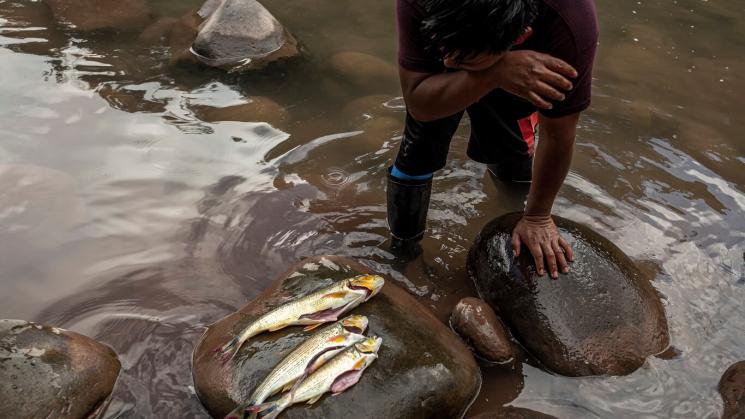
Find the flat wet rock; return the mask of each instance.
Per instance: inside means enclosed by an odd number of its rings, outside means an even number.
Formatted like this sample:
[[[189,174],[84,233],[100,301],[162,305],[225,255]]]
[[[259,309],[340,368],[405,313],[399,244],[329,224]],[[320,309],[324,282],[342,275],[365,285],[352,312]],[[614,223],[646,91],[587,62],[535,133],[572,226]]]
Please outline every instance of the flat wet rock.
[[[144,26],[151,20],[151,12],[145,0],[45,0],[56,20],[72,25],[76,29],[82,31],[105,30],[127,30]]]
[[[587,228],[560,217],[554,218],[563,236],[573,246],[575,257],[570,273],[552,281],[548,276],[538,277],[529,251],[525,247],[516,261],[510,245],[511,233],[521,215],[513,213],[498,218],[486,226],[477,238],[468,258],[469,272],[481,296],[494,307],[523,345],[549,370],[567,376],[612,375],[626,375],[638,369],[650,355],[660,353],[668,347],[669,339],[666,317],[658,295],[651,283],[615,245]]]
[[[18,320],[0,320],[0,417],[8,419],[17,418],[76,418],[99,417],[104,411],[120,370],[120,364],[114,352],[108,347],[76,333]]]
[[[722,417],[724,419],[745,419],[745,361],[741,361],[729,367],[723,375],[719,383],[719,391],[724,402],[724,411]]]
[[[289,118],[288,112],[280,105],[268,98],[264,97],[252,97],[248,103],[224,107],[214,107],[202,105],[193,106],[193,109],[198,118],[206,122],[234,121],[249,122],[265,122],[275,125],[285,121]]]
[[[266,8],[255,0],[225,0],[218,6],[208,8],[211,13],[203,12],[204,15],[209,15],[200,30],[193,44],[193,51],[204,64],[233,70],[239,68],[260,68],[271,62],[296,56],[299,52],[296,40]]]
[[[508,362],[515,356],[507,333],[503,325],[489,305],[482,300],[475,298],[463,298],[456,306],[449,321],[456,332],[468,340],[479,355],[488,361],[500,363]]]
[[[460,418],[479,391],[481,380],[480,371],[468,349],[461,340],[411,296],[388,280],[380,294],[352,311],[369,318],[369,335],[379,335],[383,340],[380,357],[364,374],[359,383],[336,397],[325,396],[313,406],[294,406],[283,413],[282,418],[340,418],[359,417],[392,418]],[[244,400],[282,358],[310,334],[297,327],[292,327],[273,333],[265,333],[250,340],[231,363],[223,366],[211,352],[261,314],[291,299],[308,293],[345,278],[371,271],[354,261],[336,257],[319,257],[305,260],[291,269],[267,291],[239,311],[214,324],[208,329],[195,350],[193,365],[194,382],[201,401],[213,417],[222,417]]]

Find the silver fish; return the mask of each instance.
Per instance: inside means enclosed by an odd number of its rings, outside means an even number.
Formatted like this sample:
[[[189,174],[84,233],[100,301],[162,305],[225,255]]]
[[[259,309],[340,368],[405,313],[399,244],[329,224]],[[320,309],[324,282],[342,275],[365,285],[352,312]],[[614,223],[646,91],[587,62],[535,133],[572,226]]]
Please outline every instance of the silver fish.
[[[261,316],[245,328],[235,337],[221,347],[214,349],[215,354],[226,362],[233,358],[248,339],[261,333],[279,330],[288,326],[299,325],[305,325],[307,330],[311,330],[324,323],[338,320],[339,316],[375,296],[383,286],[385,281],[382,277],[375,275],[361,275],[337,282],[330,286],[280,306]]]
[[[307,402],[307,404],[315,404],[325,393],[339,394],[358,382],[364,370],[368,367],[378,358],[378,352],[383,340],[379,337],[370,337],[345,350],[322,366],[303,381],[294,391],[286,392],[276,400],[246,409],[250,413],[264,413],[263,419],[274,419],[287,408],[296,403]]]
[[[225,419],[244,419],[248,417],[256,418],[256,412],[247,417],[246,408],[263,403],[266,399],[282,390],[287,391],[301,383],[306,377],[340,352],[356,343],[365,339],[364,333],[368,325],[368,320],[366,316],[353,315],[325,328],[311,336],[283,358],[255,390],[246,402],[227,415]]]

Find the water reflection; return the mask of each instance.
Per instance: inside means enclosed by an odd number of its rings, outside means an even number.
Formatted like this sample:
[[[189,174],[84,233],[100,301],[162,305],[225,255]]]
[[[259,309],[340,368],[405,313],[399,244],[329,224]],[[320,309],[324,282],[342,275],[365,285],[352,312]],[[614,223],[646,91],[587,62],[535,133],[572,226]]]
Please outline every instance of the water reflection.
[[[453,142],[449,164],[436,178],[423,256],[403,264],[388,251],[384,190],[385,170],[395,155],[403,120],[403,108],[396,77],[363,84],[354,76],[341,73],[331,57],[338,52],[359,51],[381,58],[386,69],[394,64],[393,3],[298,1],[291,7],[278,0],[264,2],[312,52],[306,61],[256,74],[240,76],[174,63],[172,58],[189,34],[189,13],[200,1],[147,1],[156,18],[141,27],[119,33],[82,33],[55,22],[43,1],[0,0],[0,204],[0,273],[4,292],[0,297],[0,317],[26,318],[68,327],[111,344],[122,357],[125,369],[108,417],[206,416],[193,392],[189,370],[191,347],[205,326],[241,306],[300,257],[329,253],[355,257],[406,287],[444,320],[458,299],[474,292],[465,275],[465,256],[474,236],[492,217],[521,208],[525,193],[493,181],[482,166],[466,159],[467,119]],[[742,61],[745,10],[732,5],[686,0],[673,4],[599,1],[603,31],[595,82],[594,106],[582,120],[573,170],[556,204],[556,213],[588,225],[614,241],[656,278],[655,285],[665,298],[673,343],[680,353],[670,359],[653,359],[629,377],[572,379],[549,375],[527,362],[514,368],[484,367],[486,384],[473,410],[482,411],[507,403],[565,417],[717,417],[721,406],[714,387],[726,365],[743,358],[745,278],[745,143],[741,141]]]

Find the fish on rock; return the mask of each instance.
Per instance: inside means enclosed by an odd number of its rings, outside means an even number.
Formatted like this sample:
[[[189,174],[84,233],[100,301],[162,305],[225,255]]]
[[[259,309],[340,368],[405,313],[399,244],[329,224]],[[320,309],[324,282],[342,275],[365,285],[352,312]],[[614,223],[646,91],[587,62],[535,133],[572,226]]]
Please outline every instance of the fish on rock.
[[[365,339],[364,333],[368,325],[368,320],[366,316],[352,315],[315,333],[282,359],[253,392],[247,402],[243,404],[227,415],[225,419],[246,419],[247,415],[246,408],[263,403],[269,397],[281,391],[287,391],[297,386],[310,374],[345,349]],[[256,417],[255,413],[249,417]]]
[[[378,352],[382,343],[382,337],[371,337],[354,345],[342,352],[322,366],[301,383],[296,389],[285,393],[277,400],[260,405],[247,408],[248,413],[263,413],[262,419],[274,419],[282,412],[293,404],[305,402],[310,405],[315,403],[327,393],[334,395],[338,394],[355,385],[360,379],[363,373],[378,357]]]
[[[373,297],[380,291],[385,282],[383,278],[377,275],[362,275],[340,281],[328,287],[289,302],[274,309],[261,316],[245,328],[236,336],[221,347],[214,349],[215,354],[226,362],[235,356],[246,341],[260,333],[277,331],[286,327],[299,325],[306,326],[306,330],[311,330],[327,322],[337,321],[338,317]]]

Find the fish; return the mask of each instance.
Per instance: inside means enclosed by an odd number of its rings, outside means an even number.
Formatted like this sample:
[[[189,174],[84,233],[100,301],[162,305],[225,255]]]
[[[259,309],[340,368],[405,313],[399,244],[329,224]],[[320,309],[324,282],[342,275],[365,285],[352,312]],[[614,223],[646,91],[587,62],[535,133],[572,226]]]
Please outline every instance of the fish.
[[[256,412],[248,416],[245,408],[263,403],[268,398],[282,390],[287,391],[297,386],[309,375],[330,359],[345,349],[365,339],[364,333],[368,325],[368,317],[357,315],[351,315],[315,333],[297,347],[280,361],[252,393],[247,402],[243,404],[227,415],[224,419],[237,419],[256,418]]]
[[[378,357],[378,353],[382,343],[382,337],[371,337],[348,348],[326,363],[308,377],[293,391],[287,392],[274,401],[247,408],[247,413],[263,413],[262,419],[274,419],[287,408],[294,404],[304,402],[311,405],[319,400],[327,393],[337,395],[354,385],[359,381],[363,373]]]
[[[217,348],[213,351],[225,364],[234,358],[241,348],[250,338],[262,333],[276,331],[289,326],[300,325],[307,326],[305,330],[311,330],[327,322],[337,321],[339,316],[367,301],[378,293],[384,285],[384,279],[377,275],[360,275],[337,282],[330,286],[282,305],[262,315],[222,346]]]

